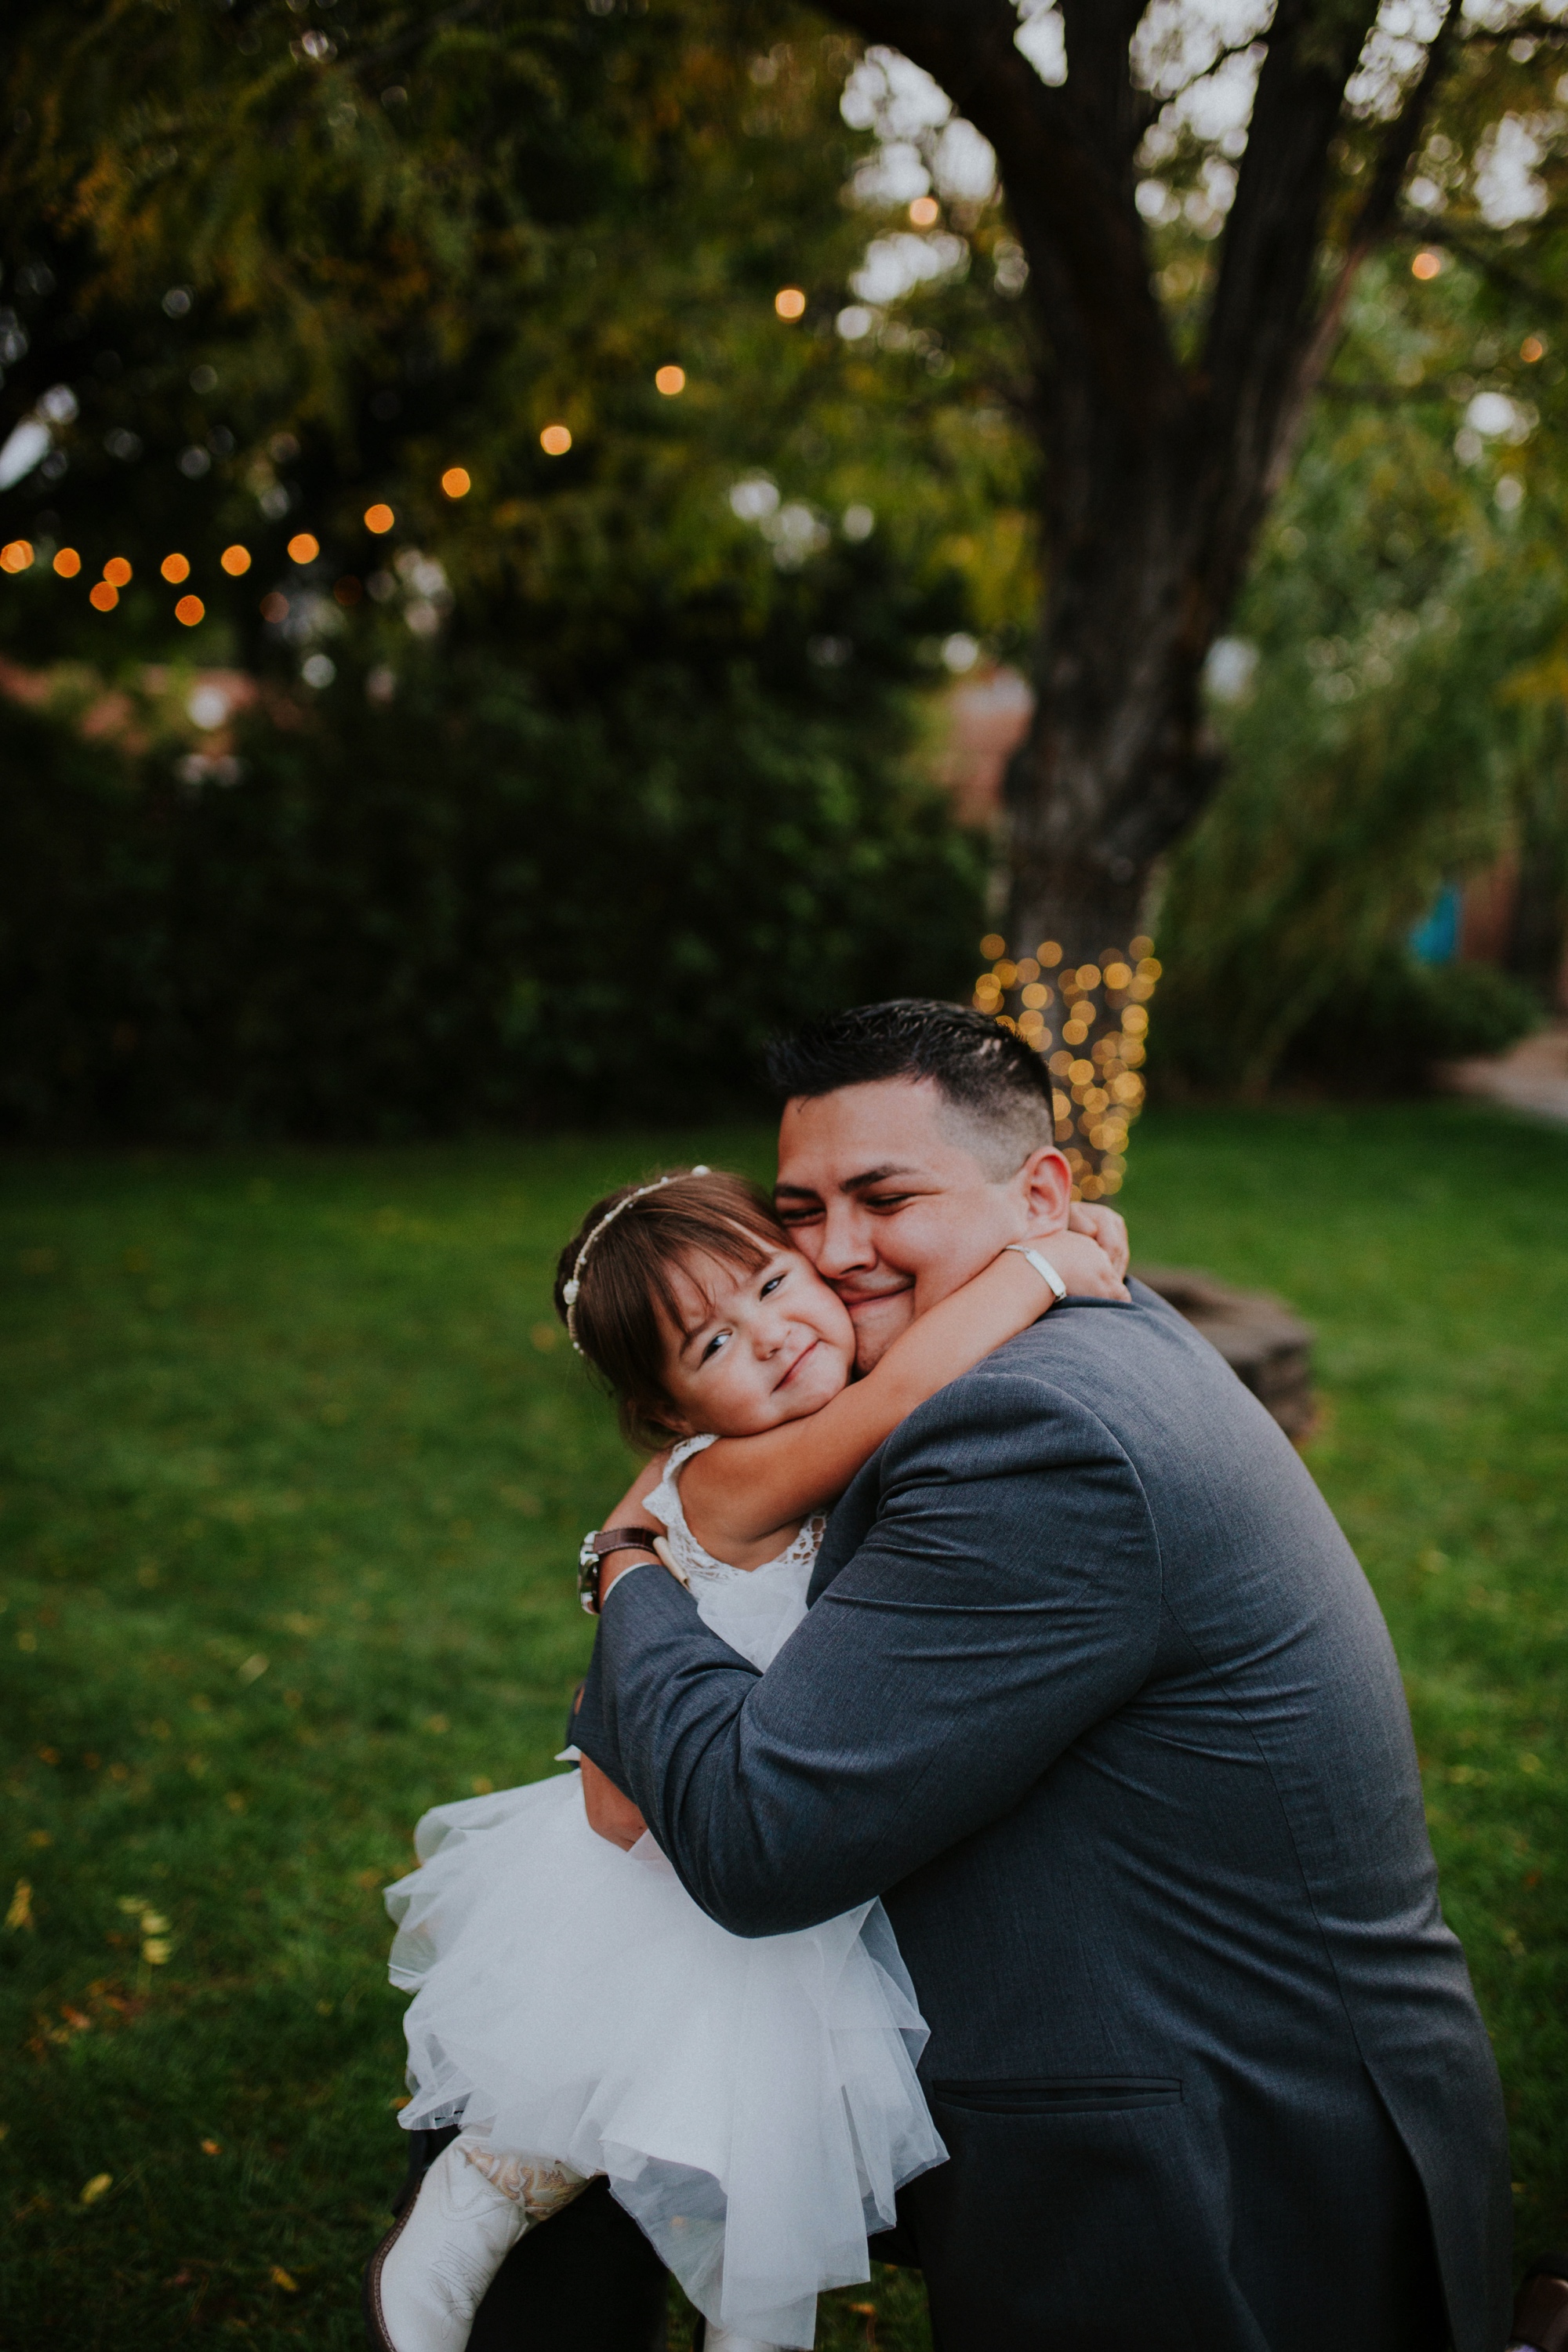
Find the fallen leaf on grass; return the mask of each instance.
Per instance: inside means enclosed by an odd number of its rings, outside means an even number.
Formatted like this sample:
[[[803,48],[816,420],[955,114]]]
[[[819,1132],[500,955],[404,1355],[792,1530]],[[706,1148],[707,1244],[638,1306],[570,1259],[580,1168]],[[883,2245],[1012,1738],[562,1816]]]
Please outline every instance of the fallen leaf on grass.
[[[102,2198],[112,2186],[113,2176],[106,2171],[94,2176],[84,2186],[80,2193],[79,2202],[84,2207],[89,2207]]]
[[[11,1930],[32,1929],[36,1927],[32,1908],[32,1889],[30,1882],[24,1878],[17,1880],[5,1916],[5,1927]]]
[[[299,2292],[298,2283],[286,2270],[275,2263],[270,2269],[269,2275],[273,2284],[287,2293],[294,2294]]]
[[[215,2139],[205,2138],[199,2143],[203,2152],[209,2156],[215,2157],[222,2153],[221,2144]]]

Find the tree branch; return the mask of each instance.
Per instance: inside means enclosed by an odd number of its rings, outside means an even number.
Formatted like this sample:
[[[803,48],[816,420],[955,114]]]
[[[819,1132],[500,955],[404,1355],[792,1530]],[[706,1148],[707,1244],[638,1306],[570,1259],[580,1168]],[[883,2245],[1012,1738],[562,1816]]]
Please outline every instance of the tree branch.
[[[1369,188],[1353,223],[1341,264],[1303,348],[1281,414],[1266,479],[1267,493],[1271,497],[1283,481],[1303,428],[1309,402],[1324,374],[1342,329],[1344,312],[1354,280],[1366,258],[1396,222],[1404,177],[1421,135],[1436,90],[1447,67],[1458,22],[1461,0],[1446,0],[1444,14],[1418,75],[1397,117],[1386,127]]]
[[[894,47],[927,70],[994,149],[1013,221],[1031,263],[1030,306],[1053,366],[1041,389],[1054,404],[1058,390],[1119,416],[1136,437],[1149,434],[1155,415],[1185,404],[1185,388],[1150,279],[1146,236],[1132,200],[1131,159],[1139,134],[1125,49],[1139,10],[1132,0],[1068,0],[1070,72],[1067,84],[1047,87],[1014,43],[1018,22],[1011,0],[830,0],[834,14],[869,39]]]
[[[1568,310],[1568,298],[1528,277],[1481,246],[1430,216],[1402,214],[1397,225],[1427,244],[1441,246],[1479,271],[1500,288],[1529,299],[1538,310],[1560,315]]]

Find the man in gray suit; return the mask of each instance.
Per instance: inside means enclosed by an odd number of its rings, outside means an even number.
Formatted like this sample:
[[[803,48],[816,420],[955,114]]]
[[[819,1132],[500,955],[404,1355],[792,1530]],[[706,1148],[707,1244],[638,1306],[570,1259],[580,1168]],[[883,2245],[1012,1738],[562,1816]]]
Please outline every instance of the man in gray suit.
[[[732,1932],[758,1936],[800,1927],[882,1895],[931,2031],[921,2074],[952,2160],[907,2189],[890,2256],[921,2263],[942,2352],[1499,2352],[1507,2334],[1510,2207],[1498,2076],[1458,1945],[1442,1921],[1400,1675],[1375,1601],[1333,1519],[1283,1434],[1191,1327],[1136,1282],[1126,1303],[1069,1298],[912,1414],[858,1475],[831,1517],[807,1619],[763,1679],[708,1631],[676,1582],[615,1554],[577,1732],[595,1825],[625,1837],[639,1811],[697,1901]],[[939,1004],[895,1003],[840,1014],[781,1047],[780,1212],[852,1311],[868,1365],[910,1318],[1068,1198],[1039,1058],[983,1017]]]

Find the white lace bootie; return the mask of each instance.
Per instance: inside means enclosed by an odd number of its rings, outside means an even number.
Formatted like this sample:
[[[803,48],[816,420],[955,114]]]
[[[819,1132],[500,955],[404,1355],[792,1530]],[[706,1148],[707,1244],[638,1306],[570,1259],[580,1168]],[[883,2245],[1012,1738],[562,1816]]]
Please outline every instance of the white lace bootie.
[[[567,2168],[494,2149],[479,2135],[462,2134],[441,2152],[426,2171],[407,2218],[380,2264],[375,2288],[377,2316],[393,2352],[463,2352],[479,2305],[505,2259],[530,2226],[569,2203],[587,2183]]]

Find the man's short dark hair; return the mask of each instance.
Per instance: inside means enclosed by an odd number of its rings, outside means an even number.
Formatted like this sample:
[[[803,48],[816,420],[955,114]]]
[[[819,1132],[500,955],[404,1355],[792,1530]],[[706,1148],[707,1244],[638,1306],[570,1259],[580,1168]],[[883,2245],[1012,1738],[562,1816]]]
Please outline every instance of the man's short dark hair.
[[[1012,1174],[1037,1150],[1055,1141],[1050,1076],[1040,1055],[988,1015],[957,1004],[932,1000],[900,999],[836,1012],[770,1043],[766,1054],[767,1076],[784,1098],[819,1097],[845,1087],[887,1080],[931,1081],[940,1092],[954,1129],[995,1180]]]

